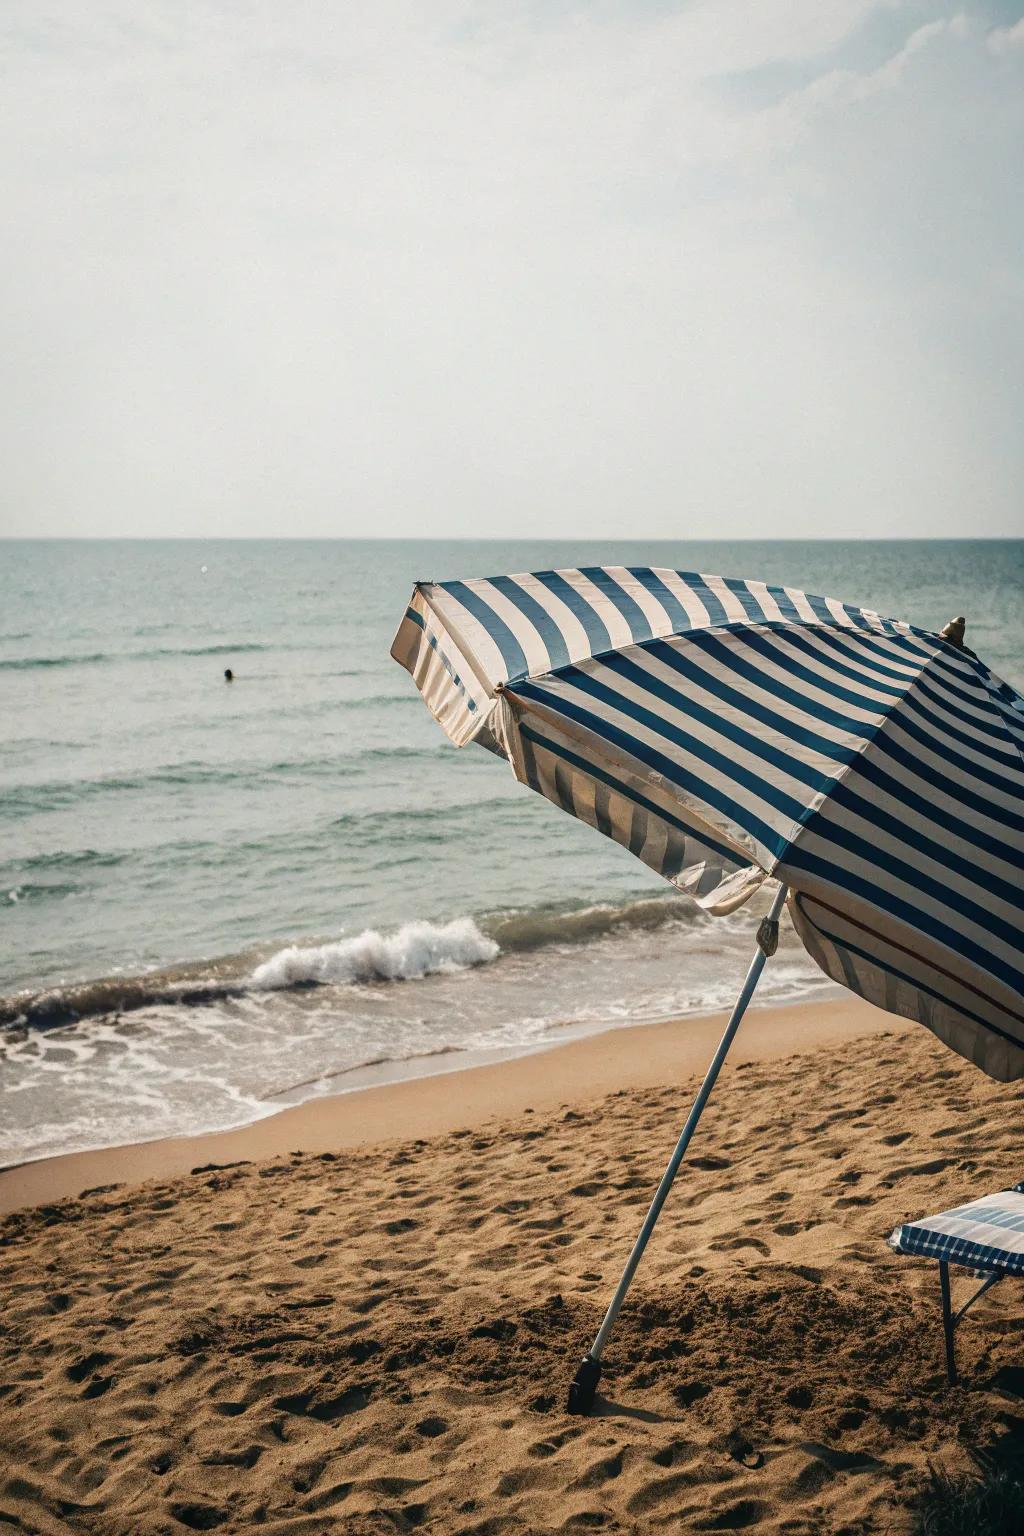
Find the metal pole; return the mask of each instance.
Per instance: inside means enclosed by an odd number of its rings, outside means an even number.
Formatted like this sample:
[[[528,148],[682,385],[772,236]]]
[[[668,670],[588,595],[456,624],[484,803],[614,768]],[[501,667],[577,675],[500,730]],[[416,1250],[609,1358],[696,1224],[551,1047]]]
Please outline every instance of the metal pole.
[[[942,1306],[947,1376],[950,1386],[957,1383],[954,1336],[956,1320],[952,1313],[948,1263],[940,1260],[939,1265],[940,1287]]]
[[[630,1285],[744,1014],[768,958],[774,952],[777,942],[778,920],[787,895],[787,886],[780,885],[768,915],[758,929],[758,947],[723,1035],[681,1133],[675,1149],[656,1192],[624,1269],[617,1288],[590,1351],[584,1359],[570,1388],[567,1407],[570,1413],[586,1414],[592,1405],[601,1372],[601,1356]]]

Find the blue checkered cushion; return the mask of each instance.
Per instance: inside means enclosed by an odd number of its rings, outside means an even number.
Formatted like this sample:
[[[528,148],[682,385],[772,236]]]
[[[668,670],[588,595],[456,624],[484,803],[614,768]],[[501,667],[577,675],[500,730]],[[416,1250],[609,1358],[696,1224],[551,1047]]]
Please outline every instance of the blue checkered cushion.
[[[1011,1189],[982,1197],[965,1205],[897,1227],[888,1241],[896,1251],[936,1259],[982,1271],[1024,1275],[1024,1186],[1024,1181]]]

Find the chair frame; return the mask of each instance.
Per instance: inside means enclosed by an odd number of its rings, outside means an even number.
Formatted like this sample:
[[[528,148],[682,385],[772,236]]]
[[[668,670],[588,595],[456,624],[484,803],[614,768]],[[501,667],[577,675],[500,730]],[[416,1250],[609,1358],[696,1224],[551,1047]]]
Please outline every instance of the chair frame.
[[[947,1378],[950,1385],[956,1385],[959,1379],[955,1360],[955,1330],[957,1325],[974,1304],[990,1289],[1006,1277],[1006,1271],[994,1270],[986,1274],[980,1286],[957,1311],[953,1312],[949,1271],[950,1263],[945,1259],[938,1262],[943,1321]],[[975,1267],[970,1267],[973,1274],[984,1273]]]

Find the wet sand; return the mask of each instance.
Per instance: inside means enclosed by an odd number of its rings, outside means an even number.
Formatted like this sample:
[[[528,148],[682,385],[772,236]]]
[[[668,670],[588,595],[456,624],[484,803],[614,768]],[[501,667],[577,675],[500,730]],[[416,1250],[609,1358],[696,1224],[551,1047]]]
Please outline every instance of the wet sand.
[[[884,1239],[895,1223],[1014,1182],[1021,1176],[1020,1087],[988,1081],[917,1028],[846,1001],[750,1015],[613,1335],[596,1415],[584,1421],[563,1413],[564,1390],[598,1323],[722,1020],[704,1020],[595,1037],[529,1058],[317,1102],[230,1134],[53,1160],[6,1173],[0,1183],[7,1206],[22,1204],[0,1227],[0,1531],[182,1536],[189,1531],[374,1534],[419,1530],[477,1536],[563,1531],[748,1530],[796,1534],[910,1531],[912,1502],[934,1464],[955,1472],[1020,1449],[1021,1288],[1000,1286],[961,1327],[962,1387],[945,1389],[935,1266],[893,1255]],[[67,1200],[85,1184],[115,1185]]]
[[[549,1050],[449,1072],[437,1072],[437,1057],[421,1065],[432,1074],[378,1085],[372,1070],[363,1074],[363,1089],[306,1102],[239,1129],[210,1135],[163,1139],[42,1160],[0,1171],[0,1215],[22,1206],[61,1199],[98,1185],[182,1174],[203,1162],[266,1158],[299,1149],[311,1152],[346,1149],[411,1137],[431,1137],[532,1108],[545,1112],[583,1096],[596,1099],[623,1086],[658,1086],[704,1074],[722,1032],[725,1013],[587,1036]],[[730,1053],[728,1071],[740,1063],[838,1045],[855,1034],[875,1033],[907,1026],[851,996],[822,1003],[750,1009]],[[345,1079],[353,1087],[360,1079],[352,1072]],[[688,1105],[684,1093],[678,1101],[684,1113]]]

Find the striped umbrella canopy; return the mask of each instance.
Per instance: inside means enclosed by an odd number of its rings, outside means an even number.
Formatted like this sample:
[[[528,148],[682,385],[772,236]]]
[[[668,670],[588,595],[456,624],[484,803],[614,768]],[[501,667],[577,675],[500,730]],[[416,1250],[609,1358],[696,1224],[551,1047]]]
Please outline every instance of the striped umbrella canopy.
[[[598,567],[416,585],[391,653],[411,673],[429,708],[456,746],[476,742],[505,757],[519,780],[621,844],[712,914],[731,913],[771,877],[786,884],[791,921],[812,958],[830,977],[888,1011],[919,1021],[991,1076],[1008,1081],[1024,1072],[1024,700],[970,651],[915,626],[837,601],[770,584],[651,568]]]
[[[827,975],[886,1010],[917,1021],[996,1079],[1024,1076],[1024,700],[963,646],[962,619],[938,635],[845,603],[766,583],[650,568],[596,567],[416,585],[391,652],[413,677],[429,708],[457,746],[475,742],[506,758],[519,780],[621,844],[714,915],[734,911],[770,879],[776,890],[749,972],[599,1329],[568,1391],[569,1412],[587,1413],[595,1399],[606,1342],[778,932],[783,902],[806,949]]]

